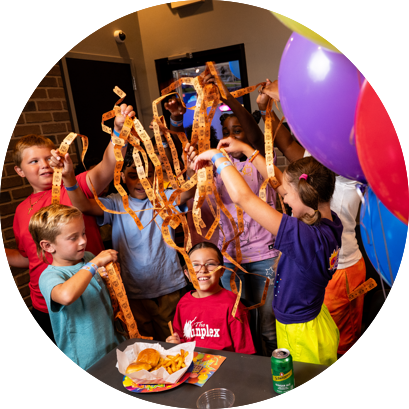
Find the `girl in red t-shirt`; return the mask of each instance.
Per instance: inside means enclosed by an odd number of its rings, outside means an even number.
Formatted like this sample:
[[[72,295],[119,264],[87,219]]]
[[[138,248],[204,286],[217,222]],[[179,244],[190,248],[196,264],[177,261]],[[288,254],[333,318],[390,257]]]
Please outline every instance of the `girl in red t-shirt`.
[[[220,350],[226,350],[240,353],[255,354],[255,350],[249,326],[248,313],[240,302],[234,319],[232,312],[236,298],[234,293],[221,287],[220,279],[224,272],[224,268],[217,268],[223,265],[223,257],[217,246],[208,242],[197,243],[190,251],[189,255],[199,283],[200,289],[189,292],[179,301],[173,322],[174,333],[165,342],[176,343],[195,341],[197,346]],[[190,281],[190,277],[186,268],[184,272]],[[241,322],[235,318],[240,318]]]

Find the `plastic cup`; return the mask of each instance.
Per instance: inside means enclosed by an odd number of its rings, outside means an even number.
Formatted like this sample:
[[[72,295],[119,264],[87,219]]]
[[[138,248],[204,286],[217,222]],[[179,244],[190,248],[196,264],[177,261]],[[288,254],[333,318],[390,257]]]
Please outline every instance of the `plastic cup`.
[[[223,388],[217,388],[206,391],[197,399],[197,409],[210,409],[225,408],[229,408],[233,406],[235,400],[235,396],[233,392],[227,389]]]

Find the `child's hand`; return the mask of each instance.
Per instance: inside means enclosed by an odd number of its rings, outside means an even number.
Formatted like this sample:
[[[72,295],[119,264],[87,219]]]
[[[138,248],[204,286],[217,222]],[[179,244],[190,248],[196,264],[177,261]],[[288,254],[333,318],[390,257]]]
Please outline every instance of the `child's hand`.
[[[259,110],[266,110],[268,102],[270,99],[270,98],[267,94],[263,93],[264,88],[271,84],[271,81],[268,79],[266,79],[266,84],[264,87],[260,88],[258,92],[258,96],[256,102],[258,104]]]
[[[217,149],[221,149],[222,147],[228,153],[234,154],[235,153],[243,153],[247,156],[251,155],[253,153],[254,149],[249,145],[233,137],[226,137],[228,138],[223,138],[218,144]]]
[[[65,184],[68,186],[74,185],[76,182],[73,163],[68,152],[63,157],[58,150],[53,149],[51,152],[50,165],[53,169],[56,168],[62,168],[62,176]]]
[[[116,116],[114,122],[114,127],[117,132],[121,132],[123,126],[126,118],[128,116],[131,118],[135,117],[135,113],[132,106],[131,105],[121,104],[121,107],[120,105],[122,115]]]
[[[112,249],[108,249],[110,250],[105,250],[103,251],[91,261],[93,263],[100,267],[106,266],[109,262],[116,262],[117,260],[117,256],[118,252]]]
[[[181,104],[180,100],[176,96],[172,96],[164,105],[164,108],[170,112],[172,119],[176,120],[176,119],[180,120],[181,117],[185,114],[186,110],[186,108]]]
[[[150,124],[149,127],[149,129],[153,131],[154,127],[153,126],[154,122],[157,122],[153,119]],[[161,129],[159,127],[160,134],[162,137],[162,141],[166,141],[165,137]]]
[[[175,332],[175,333],[167,338],[166,341],[167,342],[169,343],[180,344],[181,342],[179,335]]]
[[[193,146],[191,146],[189,142],[185,146],[184,150],[187,154],[187,176],[190,177],[195,173],[195,159],[197,155],[197,154]],[[182,158],[185,166],[186,168],[186,164],[184,156],[184,154]]]
[[[200,169],[209,165],[209,161],[211,165],[212,164],[211,160],[214,155],[221,152],[217,149],[211,149],[206,151],[195,157],[194,168],[196,172]]]
[[[276,80],[272,82],[271,81],[267,79],[267,83],[265,87],[263,88],[262,88],[261,92],[265,94],[271,98],[277,101],[280,101],[279,93],[278,80]]]
[[[216,85],[217,85],[216,81],[213,75],[211,74],[209,74],[205,76],[203,80],[203,85],[206,85],[212,83]],[[220,95],[220,98],[225,104],[227,101],[231,96],[231,95],[229,91],[223,82],[222,80],[221,82],[222,86],[225,94],[226,95],[226,99],[223,99]]]

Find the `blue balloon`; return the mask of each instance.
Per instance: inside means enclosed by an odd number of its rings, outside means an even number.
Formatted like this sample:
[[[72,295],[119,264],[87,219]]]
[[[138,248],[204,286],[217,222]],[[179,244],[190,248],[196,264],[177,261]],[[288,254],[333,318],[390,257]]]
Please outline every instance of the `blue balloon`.
[[[239,61],[237,60],[229,62],[229,67],[231,71],[236,78],[241,79],[240,69],[239,65]]]
[[[368,186],[365,196],[365,204],[361,205],[360,218],[360,228],[363,244],[366,252],[373,266],[387,283],[391,286],[397,275],[404,251],[407,236],[408,226],[395,217],[380,201],[376,196],[372,189]]]

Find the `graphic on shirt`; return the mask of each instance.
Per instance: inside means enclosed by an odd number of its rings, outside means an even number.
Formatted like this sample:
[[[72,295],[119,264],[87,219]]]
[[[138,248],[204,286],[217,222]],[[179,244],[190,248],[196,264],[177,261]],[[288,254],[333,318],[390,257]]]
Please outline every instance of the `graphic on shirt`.
[[[251,165],[249,164],[247,164],[242,168],[241,173],[243,173],[243,175],[249,176],[253,176],[252,175],[253,170]]]
[[[330,266],[328,270],[336,270],[338,266],[339,256],[339,247],[337,246],[335,250],[333,252],[329,259],[329,264]]]
[[[209,326],[201,321],[195,323],[196,317],[192,320],[186,321],[184,326],[183,333],[185,339],[190,340],[196,337],[203,339],[206,337],[220,337],[220,329],[214,328],[209,328]]]

